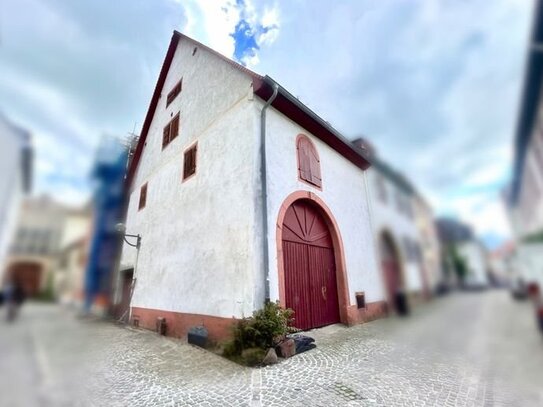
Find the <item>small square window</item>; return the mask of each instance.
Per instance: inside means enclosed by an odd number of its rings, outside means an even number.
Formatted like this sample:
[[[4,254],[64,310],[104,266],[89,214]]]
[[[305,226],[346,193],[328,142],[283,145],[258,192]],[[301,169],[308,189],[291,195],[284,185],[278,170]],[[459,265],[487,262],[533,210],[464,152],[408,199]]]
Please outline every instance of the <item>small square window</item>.
[[[194,175],[196,171],[197,159],[197,145],[195,144],[184,152],[183,178],[183,181],[189,178]]]
[[[147,188],[148,184],[146,183],[141,187],[140,192],[139,201],[139,205],[138,210],[139,210],[143,209],[146,205]]]

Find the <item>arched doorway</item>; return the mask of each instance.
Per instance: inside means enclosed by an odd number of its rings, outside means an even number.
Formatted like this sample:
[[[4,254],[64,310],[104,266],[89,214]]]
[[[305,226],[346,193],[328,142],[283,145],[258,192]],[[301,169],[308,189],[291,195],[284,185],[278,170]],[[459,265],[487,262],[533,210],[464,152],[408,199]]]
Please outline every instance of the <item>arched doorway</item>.
[[[284,293],[285,307],[295,310],[295,327],[304,330],[324,326],[340,322],[340,315],[334,244],[331,232],[322,210],[312,201],[308,199],[301,199],[292,203],[287,209],[282,222],[282,247],[284,274]]]
[[[33,297],[39,294],[41,284],[42,270],[42,265],[34,262],[18,262],[11,265],[8,272],[9,279],[15,284],[21,287],[27,297]]]
[[[385,231],[381,233],[379,240],[379,249],[381,260],[381,265],[389,304],[399,315],[405,315],[409,312],[405,290],[400,260],[399,252],[393,238],[389,232]]]

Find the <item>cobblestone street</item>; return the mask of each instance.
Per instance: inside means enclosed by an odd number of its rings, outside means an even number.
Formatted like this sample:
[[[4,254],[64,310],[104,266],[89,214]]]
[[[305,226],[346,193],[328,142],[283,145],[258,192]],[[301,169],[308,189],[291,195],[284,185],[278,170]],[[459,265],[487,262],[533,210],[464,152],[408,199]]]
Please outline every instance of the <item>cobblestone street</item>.
[[[392,318],[349,328],[337,325],[310,332],[316,339],[317,349],[294,357],[278,365],[259,369],[244,368],[203,350],[149,332],[122,328],[109,323],[78,320],[64,310],[54,306],[28,305],[15,325],[0,322],[1,370],[0,401],[1,406],[146,406],[150,405],[265,406],[329,406],[334,405],[431,406],[543,406],[543,340],[536,330],[529,303],[514,302],[506,291],[489,292],[456,294],[418,307],[409,319]]]

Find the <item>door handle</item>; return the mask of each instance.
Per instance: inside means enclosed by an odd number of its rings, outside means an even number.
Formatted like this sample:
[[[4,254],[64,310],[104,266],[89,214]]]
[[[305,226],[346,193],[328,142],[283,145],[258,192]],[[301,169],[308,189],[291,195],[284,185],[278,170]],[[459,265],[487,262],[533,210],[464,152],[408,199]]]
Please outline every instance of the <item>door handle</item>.
[[[321,291],[322,296],[324,301],[328,300],[327,299],[327,290],[326,286],[322,286]]]

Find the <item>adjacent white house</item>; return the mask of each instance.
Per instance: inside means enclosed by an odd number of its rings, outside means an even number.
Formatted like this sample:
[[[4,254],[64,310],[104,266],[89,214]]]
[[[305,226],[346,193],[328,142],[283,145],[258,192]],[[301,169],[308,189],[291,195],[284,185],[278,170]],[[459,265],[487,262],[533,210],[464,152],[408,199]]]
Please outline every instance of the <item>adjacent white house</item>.
[[[307,329],[339,322],[351,324],[376,318],[386,313],[386,296],[375,243],[368,193],[368,157],[273,80],[256,74],[180,33],[174,32],[149,108],[128,174],[130,193],[126,222],[126,233],[141,236],[140,249],[125,244],[122,251],[119,279],[124,282],[134,279],[131,287],[123,282],[123,293],[118,301],[130,304],[131,319],[143,327],[154,328],[157,317],[166,318],[168,335],[183,336],[191,326],[204,324],[214,339],[226,336],[233,318],[248,316],[268,299],[294,309],[297,327]],[[406,275],[412,287],[422,287],[420,272],[407,268]]]
[[[422,274],[426,279],[428,290],[432,293],[439,291],[445,280],[443,265],[441,254],[442,250],[435,222],[435,217],[433,209],[423,196],[419,194],[415,198],[414,202],[415,210],[415,218],[419,231],[420,245],[422,253]]]
[[[362,138],[354,139],[353,144],[368,154],[373,164],[367,171],[368,186],[371,205],[371,216],[374,239],[378,248],[378,255],[386,289],[386,296],[393,308],[398,308],[395,300],[398,295],[406,296],[410,303],[414,303],[424,297],[428,297],[432,289],[429,275],[435,273],[434,265],[427,264],[425,255],[430,253],[439,258],[439,247],[435,245],[428,247],[423,240],[424,234],[429,232],[427,223],[433,224],[433,217],[425,212],[421,214],[418,206],[422,198],[405,176],[400,173],[391,166],[379,158],[375,150],[368,141]]]
[[[474,287],[487,287],[489,283],[488,273],[489,275],[489,266],[487,252],[481,243],[476,240],[467,240],[469,241],[459,242],[457,245],[458,254],[466,261],[467,267],[466,285]]]

